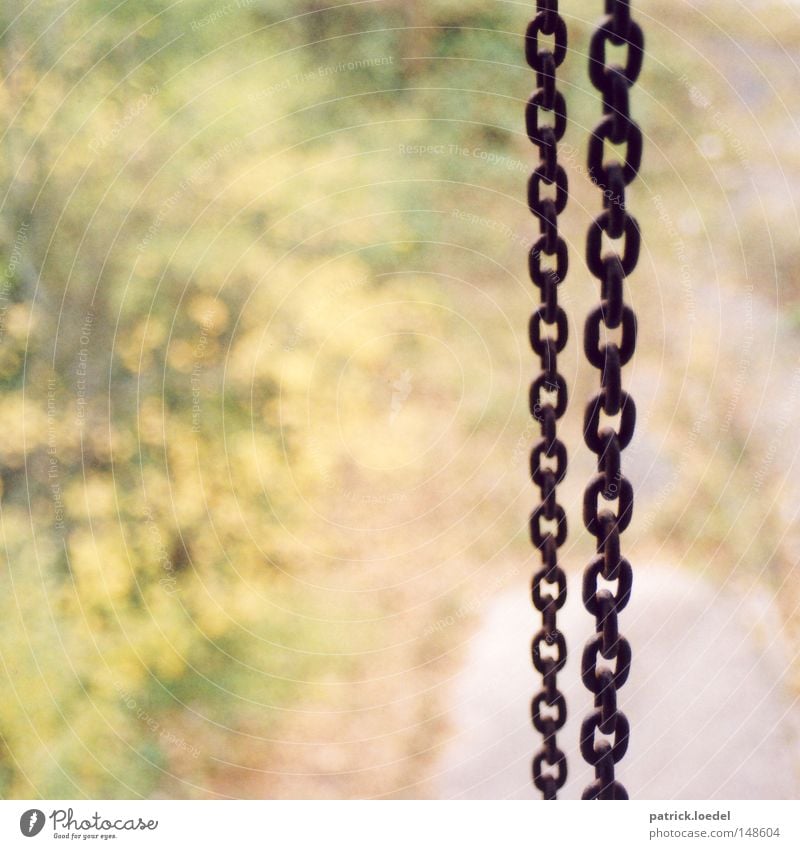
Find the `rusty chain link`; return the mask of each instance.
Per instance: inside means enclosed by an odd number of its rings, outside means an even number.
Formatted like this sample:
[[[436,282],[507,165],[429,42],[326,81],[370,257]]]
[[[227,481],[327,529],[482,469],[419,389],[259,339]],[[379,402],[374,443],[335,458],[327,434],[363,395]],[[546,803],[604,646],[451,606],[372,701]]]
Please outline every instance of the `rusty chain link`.
[[[538,147],[540,161],[528,184],[528,207],[539,222],[540,236],[529,252],[530,277],[540,291],[540,305],[529,320],[530,345],[539,358],[541,371],[530,386],[530,412],[541,428],[541,437],[532,450],[530,461],[531,477],[540,491],[540,502],[529,518],[532,542],[541,554],[541,566],[531,581],[533,606],[542,613],[542,623],[532,642],[533,665],[542,677],[542,686],[531,702],[532,724],[542,736],[542,746],[532,761],[533,782],[545,799],[555,799],[567,776],[566,756],[557,746],[556,735],[566,721],[566,703],[555,678],[566,662],[566,642],[557,627],[556,614],[566,601],[566,576],[558,563],[558,549],[566,539],[567,526],[564,509],[557,501],[556,488],[567,472],[567,447],[556,436],[556,423],[564,414],[567,403],[567,384],[557,369],[557,355],[566,345],[568,332],[567,315],[558,302],[558,288],[568,270],[567,244],[558,232],[558,216],[566,206],[568,192],[567,173],[557,160],[557,144],[566,129],[566,103],[556,86],[556,70],[566,57],[567,41],[566,23],[558,13],[558,0],[538,0],[536,17],[528,25],[525,42],[526,60],[536,73],[537,89],[527,102],[525,117],[529,140]],[[543,196],[542,186],[554,187],[548,197]],[[542,112],[549,114],[549,124],[541,125]],[[548,266],[543,268],[543,256],[551,258]],[[543,326],[549,328],[549,335],[543,335]],[[548,46],[539,43],[547,36]]]
[[[624,283],[636,266],[641,243],[638,222],[627,212],[625,191],[638,173],[642,154],[642,132],[629,115],[629,91],[639,75],[643,59],[643,32],[631,17],[629,0],[605,0],[606,15],[592,35],[589,52],[589,78],[603,96],[603,117],[594,130],[589,142],[588,163],[590,177],[603,193],[603,211],[590,226],[586,248],[587,268],[601,283],[601,303],[587,317],[584,334],[584,351],[589,362],[601,372],[601,391],[587,404],[583,431],[586,444],[597,456],[597,472],[585,490],[583,517],[586,528],[595,537],[597,554],[585,570],[583,581],[583,603],[596,620],[596,632],[583,649],[581,679],[594,697],[595,708],[582,722],[579,745],[584,759],[595,768],[595,778],[584,790],[582,799],[628,799],[627,791],[615,776],[615,766],[628,750],[629,722],[617,706],[617,693],[628,677],[631,660],[631,645],[618,631],[618,614],[628,604],[632,585],[632,565],[620,554],[620,535],[631,522],[634,490],[621,471],[621,452],[632,440],[636,416],[634,400],[623,390],[621,368],[631,360],[636,346],[637,323],[633,311],[624,302]],[[624,147],[624,162],[604,162],[605,142]],[[624,48],[624,64],[606,64],[607,44]],[[619,245],[620,250],[603,253],[603,235]],[[616,511],[597,505],[599,499],[617,503]],[[600,577],[617,585],[614,590],[597,586]],[[616,429],[611,423],[601,421],[601,415],[619,419]],[[618,331],[618,341],[611,341],[612,331]]]

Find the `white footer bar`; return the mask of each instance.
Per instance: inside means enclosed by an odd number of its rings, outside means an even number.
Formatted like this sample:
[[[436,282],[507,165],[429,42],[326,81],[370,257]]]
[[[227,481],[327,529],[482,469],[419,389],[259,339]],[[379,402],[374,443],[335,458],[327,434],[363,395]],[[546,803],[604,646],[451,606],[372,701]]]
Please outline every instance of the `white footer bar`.
[[[80,844],[161,847],[207,846],[238,847],[260,846],[281,848],[342,846],[348,849],[450,849],[487,849],[535,849],[550,842],[552,846],[621,849],[650,847],[800,847],[800,803],[794,801],[671,802],[667,801],[594,802],[454,801],[41,801],[0,801],[0,847]]]

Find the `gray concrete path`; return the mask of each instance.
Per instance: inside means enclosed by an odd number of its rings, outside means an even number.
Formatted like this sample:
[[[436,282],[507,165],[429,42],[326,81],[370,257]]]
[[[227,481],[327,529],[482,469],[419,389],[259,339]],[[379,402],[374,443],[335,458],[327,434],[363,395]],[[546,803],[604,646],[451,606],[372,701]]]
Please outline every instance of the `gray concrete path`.
[[[707,582],[681,570],[637,566],[632,603],[620,616],[621,632],[628,637],[634,650],[631,675],[620,695],[620,705],[632,724],[631,744],[618,772],[634,799],[746,799],[797,798],[800,790],[798,721],[800,702],[787,691],[790,665],[798,659],[784,643],[769,597],[752,591],[742,598],[719,592]],[[524,585],[500,594],[487,609],[483,624],[471,640],[469,658],[456,684],[452,700],[454,736],[440,766],[439,785],[441,798],[536,798],[529,779],[529,763],[537,741],[528,716],[528,704],[537,684],[526,650],[536,622]],[[571,711],[560,741],[569,758],[570,774],[562,798],[577,798],[591,774],[576,749],[580,718],[591,703],[579,680],[580,653],[591,626],[589,616],[580,605],[578,581],[572,575],[570,600],[559,616],[571,650],[561,678]]]

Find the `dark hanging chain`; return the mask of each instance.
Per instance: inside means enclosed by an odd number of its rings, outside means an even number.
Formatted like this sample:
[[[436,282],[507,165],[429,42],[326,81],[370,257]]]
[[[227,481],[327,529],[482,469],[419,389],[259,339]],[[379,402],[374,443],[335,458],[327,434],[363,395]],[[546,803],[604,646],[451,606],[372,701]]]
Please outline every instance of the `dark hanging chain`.
[[[582,659],[582,681],[594,695],[595,709],[582,721],[580,747],[584,759],[595,768],[595,779],[584,790],[583,799],[628,799],[627,791],[615,778],[615,766],[628,750],[629,722],[617,706],[617,692],[628,678],[631,660],[630,644],[618,632],[618,613],[629,603],[633,569],[620,552],[620,536],[632,519],[633,489],[621,470],[621,452],[632,440],[636,414],[633,400],[622,388],[621,368],[631,360],[635,348],[637,327],[635,313],[624,302],[624,283],[637,264],[641,235],[636,220],[627,213],[625,190],[638,173],[642,152],[642,132],[629,115],[629,90],[638,77],[643,59],[643,32],[630,17],[630,0],[605,0],[606,16],[592,36],[589,54],[589,74],[592,84],[602,93],[604,116],[590,137],[588,165],[591,178],[603,192],[604,211],[591,224],[587,239],[587,262],[590,272],[601,281],[601,304],[588,315],[583,336],[586,359],[601,372],[601,391],[587,404],[584,426],[585,443],[597,456],[598,472],[584,492],[584,524],[596,540],[597,555],[584,571],[583,604],[596,620],[596,634],[587,642]],[[625,146],[625,162],[604,163],[605,142]],[[607,44],[625,48],[625,65],[606,64]],[[619,251],[601,252],[604,233],[608,239],[622,242]],[[619,418],[618,430],[601,420],[601,414]],[[599,577],[617,584],[614,591],[598,587]],[[616,511],[598,505],[599,496],[606,502],[617,501]],[[619,341],[605,341],[616,330]]]
[[[558,304],[558,286],[566,275],[568,262],[567,245],[558,232],[558,216],[567,203],[567,174],[557,161],[557,144],[566,129],[566,103],[556,86],[556,70],[566,57],[567,39],[565,21],[558,15],[558,0],[538,0],[537,13],[526,31],[526,60],[536,72],[537,88],[526,105],[526,126],[528,138],[539,148],[540,164],[533,173],[528,184],[528,206],[539,222],[540,236],[529,252],[529,275],[540,292],[540,305],[530,320],[529,333],[532,349],[539,357],[541,371],[530,386],[530,413],[540,423],[541,437],[532,450],[530,463],[532,479],[540,491],[540,502],[530,517],[531,539],[541,554],[541,566],[532,580],[532,603],[542,615],[542,624],[532,641],[533,664],[542,677],[542,688],[533,699],[531,708],[533,725],[542,736],[542,747],[532,760],[533,782],[545,799],[555,799],[567,776],[566,757],[556,744],[556,733],[566,722],[566,704],[555,678],[566,662],[566,646],[563,634],[557,629],[556,614],[566,600],[566,575],[558,564],[558,549],[566,539],[567,528],[564,508],[557,502],[556,487],[566,476],[567,450],[556,434],[556,421],[562,417],[567,407],[567,384],[557,369],[557,354],[566,346],[568,330],[566,313]],[[554,187],[546,198],[541,186]],[[549,113],[547,126],[542,120],[542,113]],[[540,46],[540,41],[548,41],[552,46]],[[551,258],[545,265],[542,256]],[[551,332],[544,336],[544,326]]]

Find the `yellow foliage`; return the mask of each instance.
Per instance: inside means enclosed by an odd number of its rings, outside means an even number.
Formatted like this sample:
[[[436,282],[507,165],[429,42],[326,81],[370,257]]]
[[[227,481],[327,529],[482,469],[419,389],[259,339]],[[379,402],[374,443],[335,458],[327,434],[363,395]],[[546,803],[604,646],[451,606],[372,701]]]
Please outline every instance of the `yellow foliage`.
[[[42,404],[32,399],[24,400],[20,394],[16,393],[0,397],[0,432],[4,435],[0,445],[0,456],[5,464],[19,466],[26,452],[32,451],[46,442],[48,435],[48,422],[46,410]],[[55,429],[57,420],[54,416],[51,420]]]
[[[68,514],[75,518],[88,518],[92,520],[108,520],[116,516],[115,491],[114,480],[109,476],[103,476],[90,472],[86,477],[72,481],[64,487],[64,500]]]
[[[120,334],[117,340],[117,353],[121,361],[130,372],[137,373],[144,372],[151,368],[156,361],[152,354],[161,345],[166,335],[166,328],[163,322],[152,316],[148,316],[133,327]]]
[[[200,295],[191,299],[189,306],[189,314],[194,322],[202,328],[204,332],[217,337],[227,329],[229,322],[229,315],[228,308],[222,300],[206,295]]]

